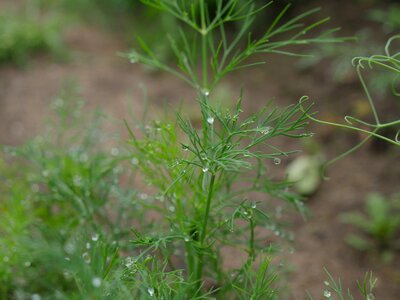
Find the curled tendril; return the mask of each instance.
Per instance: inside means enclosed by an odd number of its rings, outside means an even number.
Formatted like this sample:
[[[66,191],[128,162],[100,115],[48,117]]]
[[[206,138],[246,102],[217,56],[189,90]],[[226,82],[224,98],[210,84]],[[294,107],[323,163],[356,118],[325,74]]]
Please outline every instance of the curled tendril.
[[[396,35],[390,38],[389,39],[386,44],[385,49],[385,54],[389,57],[391,57],[390,50],[391,45],[394,40],[400,39],[400,35]]]
[[[304,96],[299,100],[300,108],[306,117],[317,123],[357,131],[366,134],[366,137],[360,142],[345,152],[329,161],[322,167],[322,174],[324,175],[328,166],[354,152],[364,145],[371,137],[373,137],[381,139],[396,146],[400,147],[400,128],[396,131],[396,135],[392,138],[387,137],[378,133],[380,129],[384,128],[400,126],[400,119],[385,123],[381,123],[379,116],[375,107],[375,105],[361,71],[366,68],[364,64],[365,62],[370,69],[373,69],[374,65],[385,68],[390,71],[394,72],[396,75],[392,84],[392,91],[395,96],[400,96],[400,91],[396,87],[396,83],[399,83],[400,73],[400,52],[395,52],[397,53],[391,56],[391,48],[393,41],[400,39],[400,35],[396,35],[389,39],[385,47],[385,55],[373,55],[369,57],[355,57],[352,61],[353,66],[356,68],[358,76],[369,104],[371,110],[375,120],[375,125],[352,116],[345,116],[344,119],[345,123],[344,124],[325,121],[318,119],[307,113],[302,104],[306,102],[309,98]],[[356,125],[363,125],[363,128]],[[366,127],[370,129],[363,129]]]

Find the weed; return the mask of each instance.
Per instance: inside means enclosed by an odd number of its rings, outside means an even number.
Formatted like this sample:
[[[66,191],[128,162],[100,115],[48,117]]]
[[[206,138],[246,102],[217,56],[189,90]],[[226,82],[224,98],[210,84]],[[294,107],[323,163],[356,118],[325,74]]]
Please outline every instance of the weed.
[[[400,202],[398,196],[395,196],[391,199],[385,199],[381,194],[370,194],[367,199],[365,210],[365,213],[352,212],[341,215],[340,219],[344,222],[352,225],[363,232],[361,235],[351,235],[347,236],[346,241],[355,248],[362,251],[366,251],[377,250],[384,253],[387,258],[390,257],[391,250],[397,250],[400,246],[398,239],[398,235],[400,231]]]

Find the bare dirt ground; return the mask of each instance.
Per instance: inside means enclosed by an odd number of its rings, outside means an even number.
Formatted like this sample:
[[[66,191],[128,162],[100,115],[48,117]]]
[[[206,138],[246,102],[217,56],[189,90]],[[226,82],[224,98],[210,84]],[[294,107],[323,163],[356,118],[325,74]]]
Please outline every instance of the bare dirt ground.
[[[115,120],[111,129],[126,135],[121,119],[128,118],[126,100],[131,99],[135,114],[140,115],[142,110],[143,86],[147,89],[151,111],[162,111],[164,103],[177,104],[181,99],[188,108],[194,100],[190,89],[170,76],[132,65],[115,54],[125,48],[117,35],[87,27],[69,29],[65,39],[75,53],[73,60],[63,64],[51,62],[44,57],[37,57],[26,70],[8,66],[0,66],[0,144],[17,145],[40,133],[46,119],[50,113],[49,104],[57,95],[64,81],[70,77],[76,78],[88,103],[88,110],[98,106]],[[317,193],[307,201],[312,214],[308,220],[295,219],[293,229],[295,234],[294,251],[287,258],[296,271],[289,274],[291,291],[290,299],[305,299],[306,288],[319,300],[325,277],[323,267],[327,268],[334,276],[340,276],[345,287],[356,289],[355,279],[362,277],[366,271],[372,270],[379,280],[376,297],[383,300],[399,300],[400,286],[400,259],[399,252],[390,264],[384,264],[377,256],[360,254],[345,244],[344,238],[352,229],[338,221],[338,215],[343,212],[361,208],[368,193],[377,191],[389,195],[397,191],[400,180],[399,150],[389,147],[386,151],[374,152],[371,147],[366,147],[356,154],[346,158],[331,167],[329,171],[330,180],[323,183]],[[363,95],[357,84],[341,85],[330,82],[315,72],[293,71],[294,59],[273,56],[267,66],[258,68],[250,73],[232,75],[223,83],[235,96],[242,85],[246,92],[246,111],[254,111],[264,104],[273,97],[278,105],[284,105],[295,102],[305,93],[319,101],[318,109],[339,115],[345,112],[350,100]],[[316,139],[321,142],[324,153],[330,158],[358,139],[353,134],[345,135],[332,129],[316,128]],[[349,91],[351,99],[341,97]]]

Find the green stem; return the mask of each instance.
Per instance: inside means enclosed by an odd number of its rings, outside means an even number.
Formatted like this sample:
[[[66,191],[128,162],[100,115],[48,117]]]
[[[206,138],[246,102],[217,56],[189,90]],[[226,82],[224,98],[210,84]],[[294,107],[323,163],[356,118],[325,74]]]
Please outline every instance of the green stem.
[[[254,219],[250,219],[250,232],[249,249],[249,259],[248,257],[249,262],[253,262],[255,257],[255,250],[254,233],[255,226],[253,220]]]
[[[204,215],[202,230],[201,231],[200,242],[202,249],[204,246],[204,242],[206,238],[207,234],[207,227],[209,216],[214,187],[215,179],[215,174],[212,174],[209,186],[207,199],[206,208]],[[200,289],[202,276],[203,268],[203,254],[201,251],[198,255],[198,264],[196,278],[196,284]]]
[[[214,185],[215,181],[215,174],[212,174],[209,186],[208,194],[207,199],[206,210],[204,215],[203,224],[200,241],[201,243],[202,244],[203,244],[206,236],[207,225],[209,217],[210,208],[211,206],[211,202],[213,194]]]
[[[204,90],[202,91],[203,93],[207,91],[208,87],[208,77],[207,56],[207,39],[208,31],[206,26],[205,11],[205,5],[204,0],[201,0],[200,3],[201,24],[201,30],[200,32],[202,36],[202,64],[203,82],[203,86]]]

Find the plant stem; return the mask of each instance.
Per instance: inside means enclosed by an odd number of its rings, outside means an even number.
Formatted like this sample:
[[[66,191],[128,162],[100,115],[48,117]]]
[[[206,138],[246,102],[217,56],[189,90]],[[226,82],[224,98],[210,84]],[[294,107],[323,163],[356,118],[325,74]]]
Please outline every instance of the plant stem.
[[[207,199],[206,210],[204,215],[203,224],[200,240],[200,241],[202,245],[204,241],[206,236],[207,225],[209,217],[209,214],[213,193],[215,178],[215,174],[212,174],[209,186],[208,194]]]
[[[207,52],[207,39],[208,31],[206,27],[205,10],[205,5],[204,0],[201,0],[200,3],[201,25],[202,45],[202,64],[203,82],[203,86],[204,90],[202,91],[203,93],[207,91],[208,87],[208,81]]]
[[[215,179],[215,174],[212,174],[210,181],[208,192],[206,207],[206,209],[204,215],[203,224],[200,237],[200,243],[202,247],[204,246],[204,242],[207,234],[207,226],[211,204],[213,194]],[[203,266],[203,254],[201,251],[198,255],[198,262],[196,278],[196,284],[200,289],[202,276]]]
[[[249,249],[249,259],[248,257],[249,262],[253,262],[255,257],[255,251],[254,234],[255,226],[253,220],[254,219],[250,219],[250,232]]]

